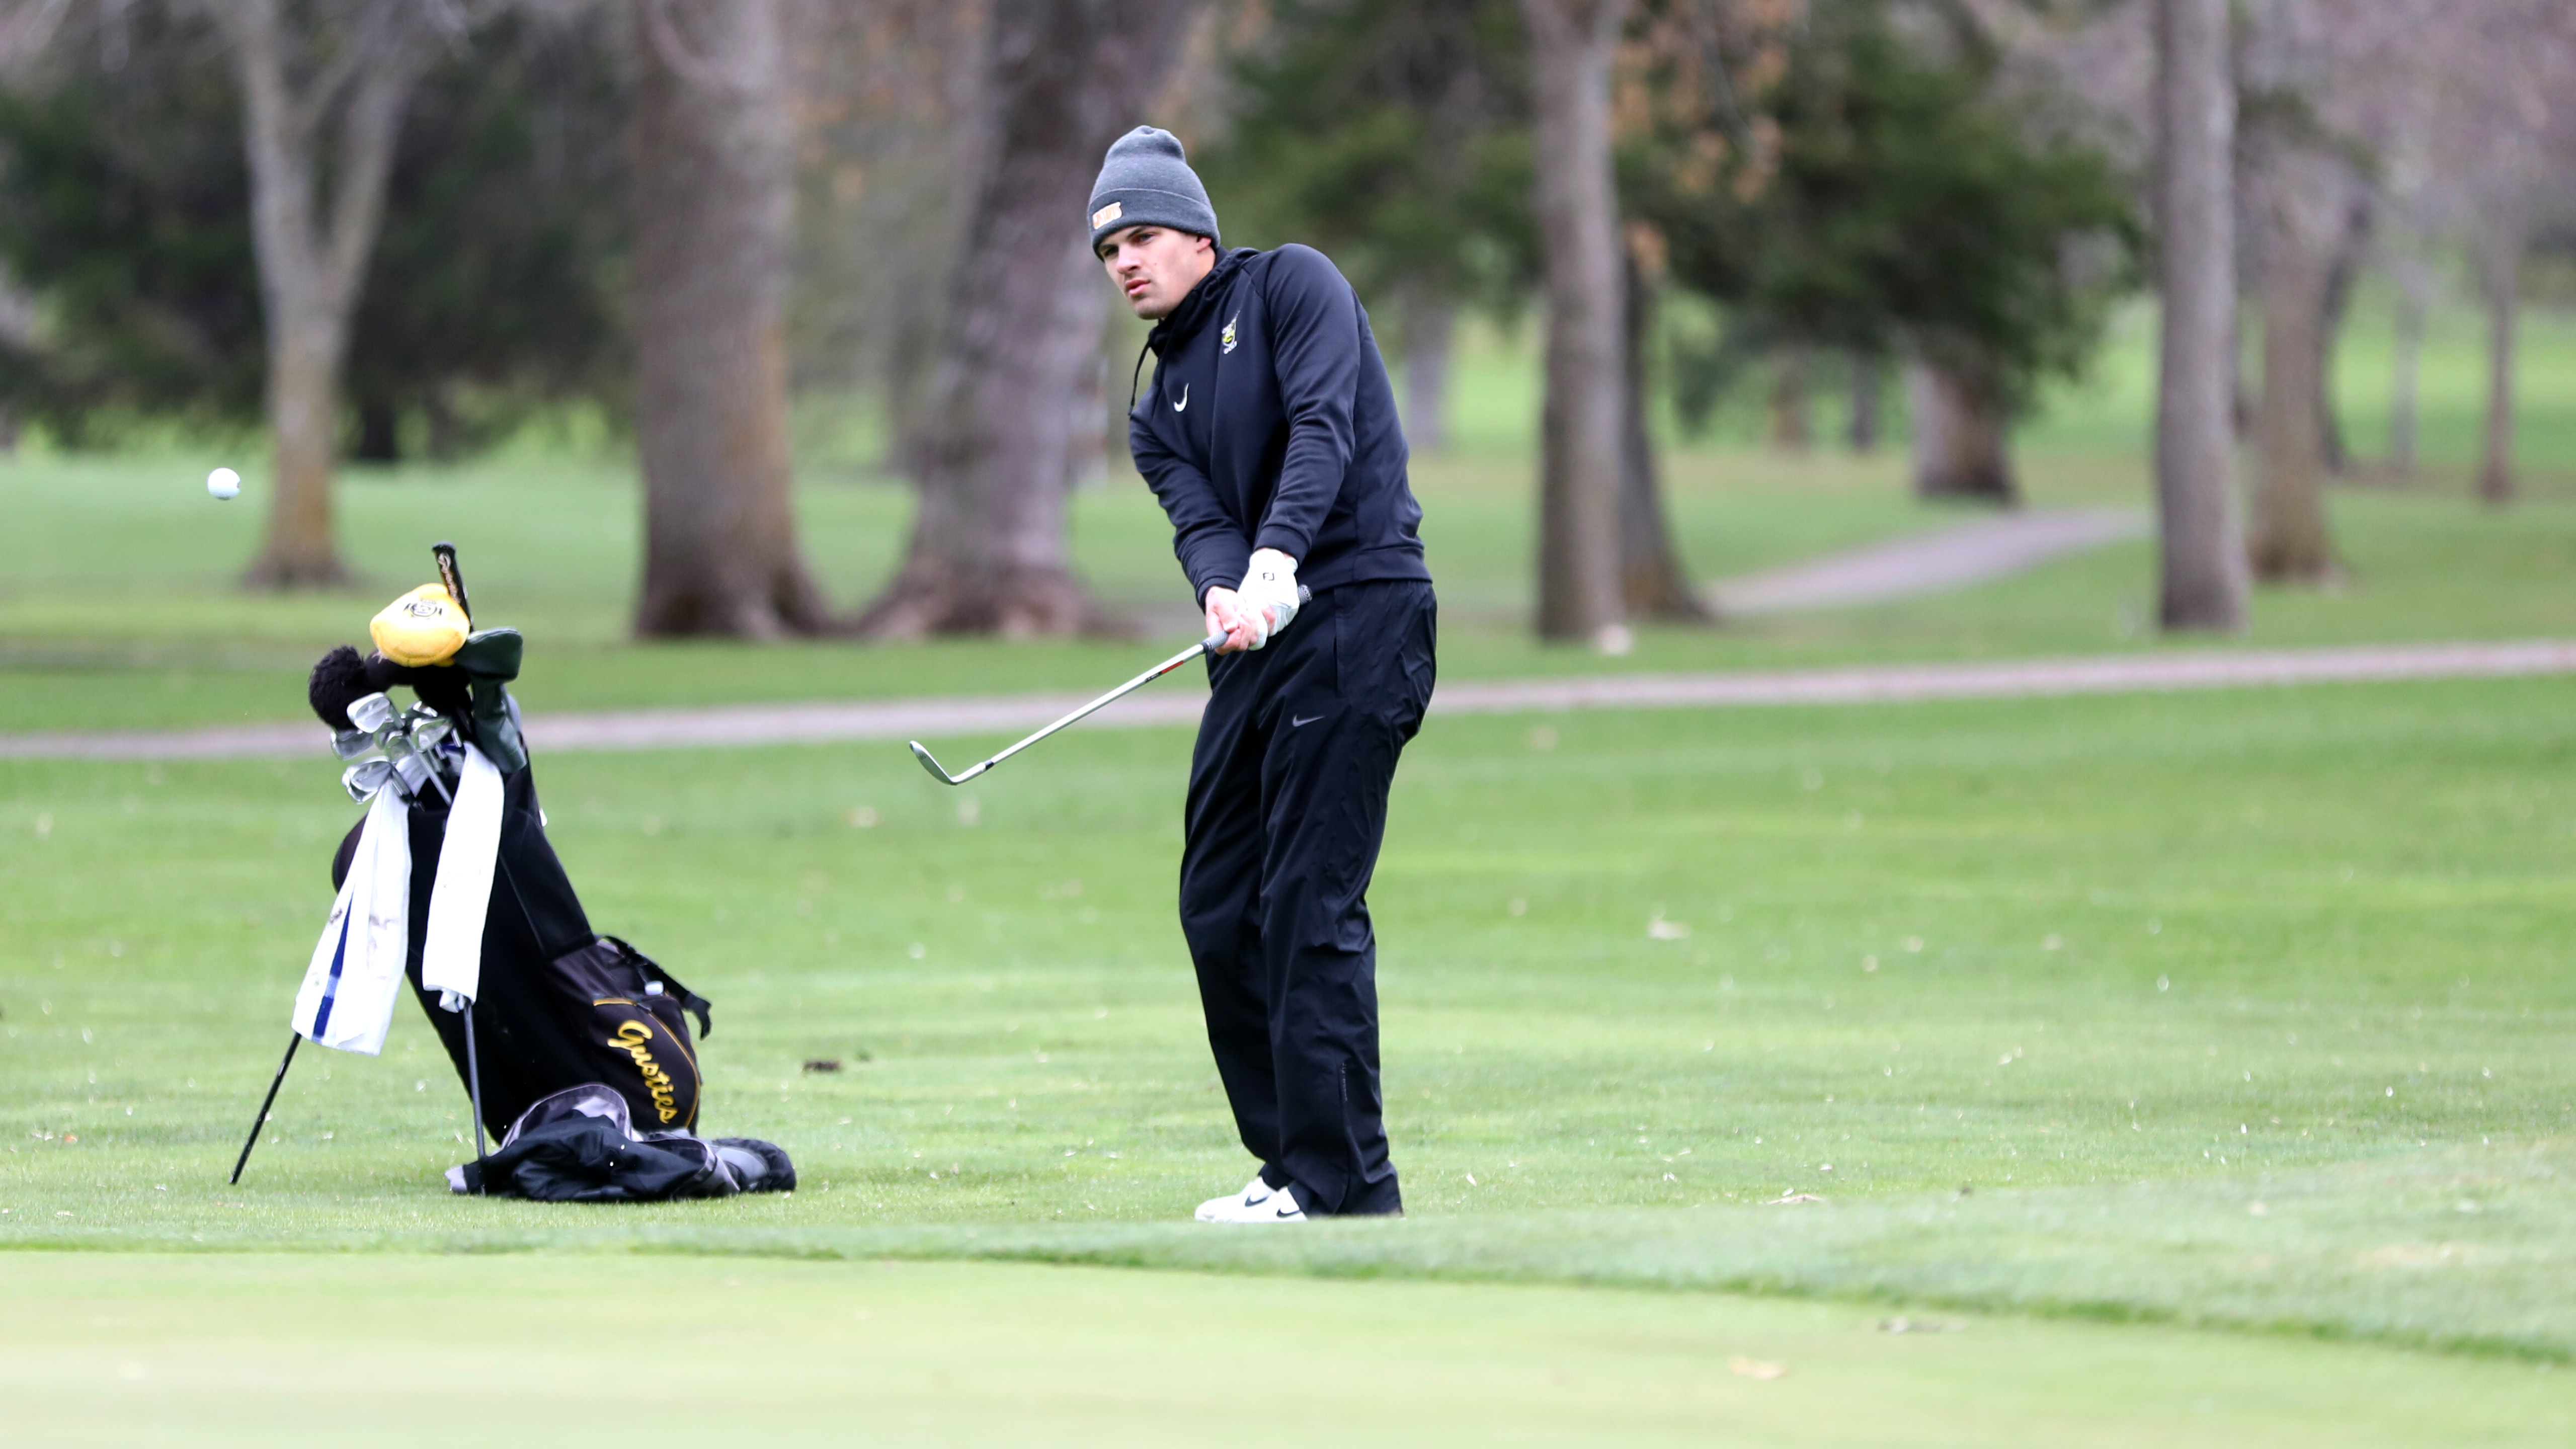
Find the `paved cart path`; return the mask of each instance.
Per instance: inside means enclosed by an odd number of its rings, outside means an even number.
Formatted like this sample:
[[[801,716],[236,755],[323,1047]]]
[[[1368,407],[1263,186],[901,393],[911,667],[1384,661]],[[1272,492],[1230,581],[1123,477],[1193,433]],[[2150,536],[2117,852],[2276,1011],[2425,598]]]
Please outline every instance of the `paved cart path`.
[[[2032,510],[1979,519],[1933,532],[1894,539],[1723,582],[1710,588],[1711,602],[1722,615],[1747,616],[1858,606],[1955,590],[2019,573],[2066,555],[2147,535],[2150,521],[2141,510],[2114,508]]]
[[[2208,651],[1690,674],[1646,674],[1443,682],[1431,706],[1434,714],[1500,714],[1612,709],[1821,705],[2540,675],[2576,673],[2576,639],[2267,650]],[[1047,694],[835,703],[802,703],[529,715],[525,732],[537,752],[718,748],[1019,735],[1082,703],[1089,696]],[[205,759],[308,755],[327,758],[327,739],[319,724],[306,722],[170,731],[0,735],[0,757],[114,759]],[[1131,696],[1077,727],[1083,729],[1194,725],[1206,697],[1194,674],[1186,672]]]

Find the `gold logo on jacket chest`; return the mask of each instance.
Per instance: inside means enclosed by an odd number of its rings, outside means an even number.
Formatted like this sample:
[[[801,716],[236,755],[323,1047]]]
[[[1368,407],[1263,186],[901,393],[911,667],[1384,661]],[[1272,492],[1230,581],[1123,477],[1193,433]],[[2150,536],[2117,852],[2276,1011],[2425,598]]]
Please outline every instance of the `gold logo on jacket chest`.
[[[1230,354],[1237,346],[1237,326],[1238,317],[1228,321],[1220,331],[1221,354]]]

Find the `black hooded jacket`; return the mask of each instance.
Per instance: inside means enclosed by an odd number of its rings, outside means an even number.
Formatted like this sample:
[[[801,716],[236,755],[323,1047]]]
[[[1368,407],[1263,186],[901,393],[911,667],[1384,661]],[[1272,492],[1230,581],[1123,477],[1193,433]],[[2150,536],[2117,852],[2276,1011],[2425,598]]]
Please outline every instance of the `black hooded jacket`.
[[[1298,581],[1316,592],[1363,580],[1430,580],[1418,529],[1422,512],[1407,483],[1408,454],[1386,371],[1355,291],[1326,257],[1309,247],[1289,245],[1267,253],[1243,248],[1227,253],[1147,339],[1158,360],[1151,387],[1130,410],[1131,455],[1176,529],[1175,552],[1200,599],[1210,587],[1237,587],[1256,548],[1276,548],[1298,561]]]

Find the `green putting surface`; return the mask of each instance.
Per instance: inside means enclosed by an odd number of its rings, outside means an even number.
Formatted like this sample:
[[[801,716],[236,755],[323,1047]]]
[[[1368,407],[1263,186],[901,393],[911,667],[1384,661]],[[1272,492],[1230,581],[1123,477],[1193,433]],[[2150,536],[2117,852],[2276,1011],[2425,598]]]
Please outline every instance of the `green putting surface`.
[[[714,1443],[1165,1445],[1297,1440],[1350,1444],[1920,1446],[2555,1445],[2576,1434],[2576,1374],[2544,1365],[2434,1358],[2349,1346],[1854,1307],[1592,1289],[1292,1281],[1006,1265],[790,1262],[672,1257],[317,1256],[0,1254],[0,1388],[10,1444],[160,1446],[611,1442],[645,1435]]]

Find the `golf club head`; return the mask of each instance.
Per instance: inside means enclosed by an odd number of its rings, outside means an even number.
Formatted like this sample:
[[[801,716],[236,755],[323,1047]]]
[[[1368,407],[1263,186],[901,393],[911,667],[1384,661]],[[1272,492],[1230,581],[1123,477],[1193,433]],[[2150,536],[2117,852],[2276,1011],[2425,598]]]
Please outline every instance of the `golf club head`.
[[[922,761],[922,768],[930,772],[930,778],[943,784],[964,784],[993,766],[991,761],[985,761],[958,776],[943,770],[938,762],[919,740],[909,740],[914,761]]]
[[[332,742],[335,755],[344,761],[361,759],[377,751],[377,744],[372,736],[362,731],[352,729],[333,733]]]
[[[453,733],[453,725],[451,721],[424,707],[416,707],[414,714],[418,717],[415,723],[410,715],[406,722],[411,724],[410,734],[418,747],[425,752],[435,753],[437,746]]]
[[[352,766],[343,773],[342,780],[345,790],[353,801],[363,803],[370,800],[385,787],[394,774],[395,768],[391,761],[377,757]]]
[[[396,712],[390,699],[380,691],[360,697],[347,706],[348,716],[357,729],[371,736],[377,736],[382,728],[394,718]]]

